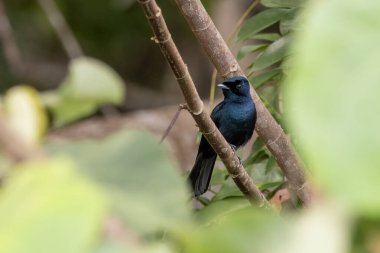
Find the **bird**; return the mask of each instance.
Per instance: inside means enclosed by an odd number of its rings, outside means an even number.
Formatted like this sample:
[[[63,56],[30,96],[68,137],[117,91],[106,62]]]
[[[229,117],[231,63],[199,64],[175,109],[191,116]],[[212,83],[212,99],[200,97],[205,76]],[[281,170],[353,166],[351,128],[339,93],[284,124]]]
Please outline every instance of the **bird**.
[[[224,100],[217,105],[213,110],[211,114],[211,118],[221,133],[234,150],[245,145],[253,135],[257,116],[255,104],[250,94],[250,87],[249,82],[244,76],[234,76],[217,85],[217,87],[222,89],[224,97]],[[203,135],[202,135],[194,165],[188,177],[188,180],[193,190],[194,196],[196,197],[206,192],[209,186],[210,180],[217,156],[216,153]]]

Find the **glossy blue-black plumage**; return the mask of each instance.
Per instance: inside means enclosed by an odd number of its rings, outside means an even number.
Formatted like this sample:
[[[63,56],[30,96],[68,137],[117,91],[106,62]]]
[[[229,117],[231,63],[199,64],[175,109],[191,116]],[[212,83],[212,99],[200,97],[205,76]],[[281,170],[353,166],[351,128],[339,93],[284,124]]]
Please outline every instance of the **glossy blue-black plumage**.
[[[211,117],[222,134],[228,142],[236,148],[243,146],[251,137],[253,133],[256,121],[256,110],[255,105],[250,95],[250,89],[248,80],[244,77],[240,76],[235,76],[223,82],[224,83],[217,86],[223,89],[224,100],[215,107],[211,114]],[[198,151],[197,157],[195,163],[189,176],[189,181],[194,191],[194,195],[197,196],[203,194],[208,188],[212,172],[217,156],[215,152],[204,137],[202,136]]]

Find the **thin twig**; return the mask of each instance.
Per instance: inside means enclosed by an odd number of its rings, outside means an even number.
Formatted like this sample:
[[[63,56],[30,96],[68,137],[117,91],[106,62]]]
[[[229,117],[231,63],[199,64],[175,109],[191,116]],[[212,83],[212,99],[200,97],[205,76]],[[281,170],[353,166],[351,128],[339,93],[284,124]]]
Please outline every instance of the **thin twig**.
[[[165,139],[170,132],[175,123],[179,116],[180,112],[184,109],[188,109],[186,104],[180,104],[178,107],[178,109],[175,114],[172,120],[167,128],[164,133],[159,143],[161,144]]]
[[[204,108],[204,105],[198,94],[192,79],[184,62],[170,34],[160,9],[155,0],[137,0],[141,5],[155,35],[154,40],[159,46],[168,63],[169,63],[186,100],[189,111],[196,122],[203,135],[207,140],[221,159],[237,185],[250,202],[258,202],[260,206],[270,206],[265,197],[253,182],[241,163],[235,153],[219,131],[210,117]]]
[[[211,113],[213,106],[215,98],[216,79],[217,75],[217,71],[215,67],[214,66],[212,73],[211,83],[210,88],[210,94],[209,98],[210,108],[210,113]]]
[[[54,0],[38,0],[39,3],[44,11],[50,22],[61,42],[66,52],[70,59],[74,59],[74,58],[82,56],[83,54],[82,50],[79,44],[61,12],[60,11]]]
[[[251,94],[255,102],[258,115],[256,126],[257,133],[271,152],[290,183],[290,187],[295,190],[302,201],[306,204],[310,204],[314,196],[306,179],[302,164],[286,135],[281,127],[275,120],[262,102],[254,89],[251,89]],[[222,77],[227,78],[237,75],[244,75],[244,74],[237,61],[218,31],[205,9],[200,0],[175,0],[178,6],[194,33],[199,42]]]
[[[22,75],[24,70],[23,63],[21,58],[21,54],[19,48],[18,48],[14,38],[11,25],[8,17],[6,11],[3,1],[4,0],[0,0],[0,34],[1,44],[4,49],[4,54],[7,61],[14,76],[15,75]]]

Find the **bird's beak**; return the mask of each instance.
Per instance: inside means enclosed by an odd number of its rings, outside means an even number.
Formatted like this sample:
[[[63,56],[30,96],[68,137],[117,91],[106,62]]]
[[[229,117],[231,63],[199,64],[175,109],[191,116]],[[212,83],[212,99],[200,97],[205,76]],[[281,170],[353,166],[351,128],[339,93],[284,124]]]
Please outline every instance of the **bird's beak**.
[[[227,86],[223,84],[218,84],[217,87],[219,87],[219,88],[228,90],[231,89]]]

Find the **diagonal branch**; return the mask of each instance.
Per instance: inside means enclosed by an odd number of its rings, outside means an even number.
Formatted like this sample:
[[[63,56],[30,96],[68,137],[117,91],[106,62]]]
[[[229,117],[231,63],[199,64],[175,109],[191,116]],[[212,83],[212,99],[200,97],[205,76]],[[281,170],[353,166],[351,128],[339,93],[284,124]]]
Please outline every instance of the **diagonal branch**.
[[[255,91],[251,88],[251,94],[256,104],[258,115],[256,126],[256,131],[271,152],[290,183],[291,188],[295,190],[302,201],[307,204],[311,202],[313,197],[300,161],[289,140],[281,127],[275,120],[266,108]],[[218,31],[205,9],[200,0],[175,0],[178,6],[201,45],[220,74],[224,79],[235,75],[244,75],[238,63]]]
[[[151,26],[155,36],[153,39],[159,45],[161,50],[173,71],[187,103],[188,109],[198,126],[200,130],[221,159],[237,185],[247,198],[252,202],[257,202],[261,205],[269,205],[264,196],[255,185],[243,167],[235,153],[219,131],[204,108],[203,103],[198,94],[192,79],[184,62],[170,34],[160,10],[155,0],[137,0],[143,8],[145,15]]]
[[[66,52],[71,59],[82,56],[83,54],[82,50],[72,31],[66,21],[63,15],[60,11],[54,0],[37,0],[43,9],[54,30],[59,38]]]

